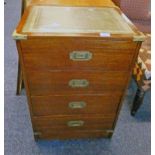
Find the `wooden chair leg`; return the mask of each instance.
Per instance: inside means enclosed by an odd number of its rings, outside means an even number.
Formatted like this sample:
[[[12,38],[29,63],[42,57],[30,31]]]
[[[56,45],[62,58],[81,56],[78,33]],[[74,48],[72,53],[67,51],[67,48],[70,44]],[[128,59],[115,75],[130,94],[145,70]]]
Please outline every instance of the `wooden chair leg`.
[[[19,60],[18,62],[18,69],[17,82],[17,86],[16,95],[20,95],[22,88],[24,88],[24,86],[23,79],[21,66]]]
[[[18,62],[18,69],[17,82],[17,86],[16,95],[20,95],[22,88],[24,88],[24,83],[23,78],[22,71],[19,59]],[[22,0],[21,9],[21,17],[23,15],[26,5],[26,1],[24,0]]]
[[[138,88],[134,99],[131,111],[131,115],[134,116],[141,105],[142,104],[145,93],[145,91],[139,88]]]

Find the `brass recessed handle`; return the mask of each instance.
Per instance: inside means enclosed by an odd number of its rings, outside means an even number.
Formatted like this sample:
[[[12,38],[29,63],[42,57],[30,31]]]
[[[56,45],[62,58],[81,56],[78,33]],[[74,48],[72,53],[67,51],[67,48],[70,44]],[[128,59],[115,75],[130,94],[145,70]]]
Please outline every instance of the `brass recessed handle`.
[[[74,51],[70,53],[70,59],[74,61],[88,61],[92,59],[92,53],[88,51]]]
[[[85,79],[73,79],[69,81],[68,85],[73,88],[84,88],[89,86],[89,81]]]
[[[67,124],[69,127],[79,127],[84,125],[84,121],[80,120],[75,120],[77,121],[68,121]]]
[[[74,102],[70,102],[69,104],[69,108],[74,109],[81,109],[85,107],[86,106],[86,102],[81,101],[78,101]]]

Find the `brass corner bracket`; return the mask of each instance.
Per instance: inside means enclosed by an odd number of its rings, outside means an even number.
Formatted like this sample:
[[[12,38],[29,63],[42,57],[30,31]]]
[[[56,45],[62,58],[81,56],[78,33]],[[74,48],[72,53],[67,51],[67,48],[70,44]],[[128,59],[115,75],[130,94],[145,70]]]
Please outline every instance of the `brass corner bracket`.
[[[27,35],[25,34],[20,34],[15,31],[17,30],[15,30],[12,35],[13,39],[16,40],[26,40],[27,39]]]
[[[133,37],[133,41],[143,41],[141,42],[145,41],[146,37],[143,33],[140,32],[140,35],[136,35]]]

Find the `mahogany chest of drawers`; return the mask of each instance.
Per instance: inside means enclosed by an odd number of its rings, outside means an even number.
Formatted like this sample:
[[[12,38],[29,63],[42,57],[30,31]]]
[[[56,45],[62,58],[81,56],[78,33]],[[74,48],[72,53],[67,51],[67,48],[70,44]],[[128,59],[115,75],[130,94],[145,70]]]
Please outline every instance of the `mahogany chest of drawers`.
[[[103,137],[108,137],[112,136],[117,120],[124,94],[128,84],[133,66],[137,56],[139,49],[144,38],[143,34],[137,30],[121,11],[117,8],[103,7],[69,7],[47,6],[35,5],[27,8],[13,36],[16,41],[22,67],[28,100],[34,136],[37,139],[55,139]]]

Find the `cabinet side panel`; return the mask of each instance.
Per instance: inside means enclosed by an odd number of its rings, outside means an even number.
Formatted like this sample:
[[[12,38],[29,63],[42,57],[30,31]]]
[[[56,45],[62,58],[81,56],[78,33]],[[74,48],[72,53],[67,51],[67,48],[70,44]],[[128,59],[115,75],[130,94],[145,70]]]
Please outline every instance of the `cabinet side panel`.
[[[26,91],[27,101],[28,99],[28,105],[30,113],[31,121],[32,119],[32,115],[33,117],[32,110],[31,101],[29,88],[27,80],[27,78],[25,70],[25,63],[24,65],[22,50],[20,40],[17,40],[16,43],[17,48],[19,57],[19,60],[21,65],[23,77],[25,87]],[[33,130],[34,128],[33,127],[33,123],[32,126]]]
[[[137,45],[135,49],[135,53],[132,61],[130,72],[129,72],[126,84],[126,87],[124,89],[124,94],[123,92],[122,96],[120,100],[120,103],[118,107],[117,113],[113,126],[113,130],[115,128],[118,118],[120,112],[124,99],[125,98],[127,89],[132,76],[132,71],[134,66],[139,53],[139,50],[141,46],[142,42],[137,42]]]

